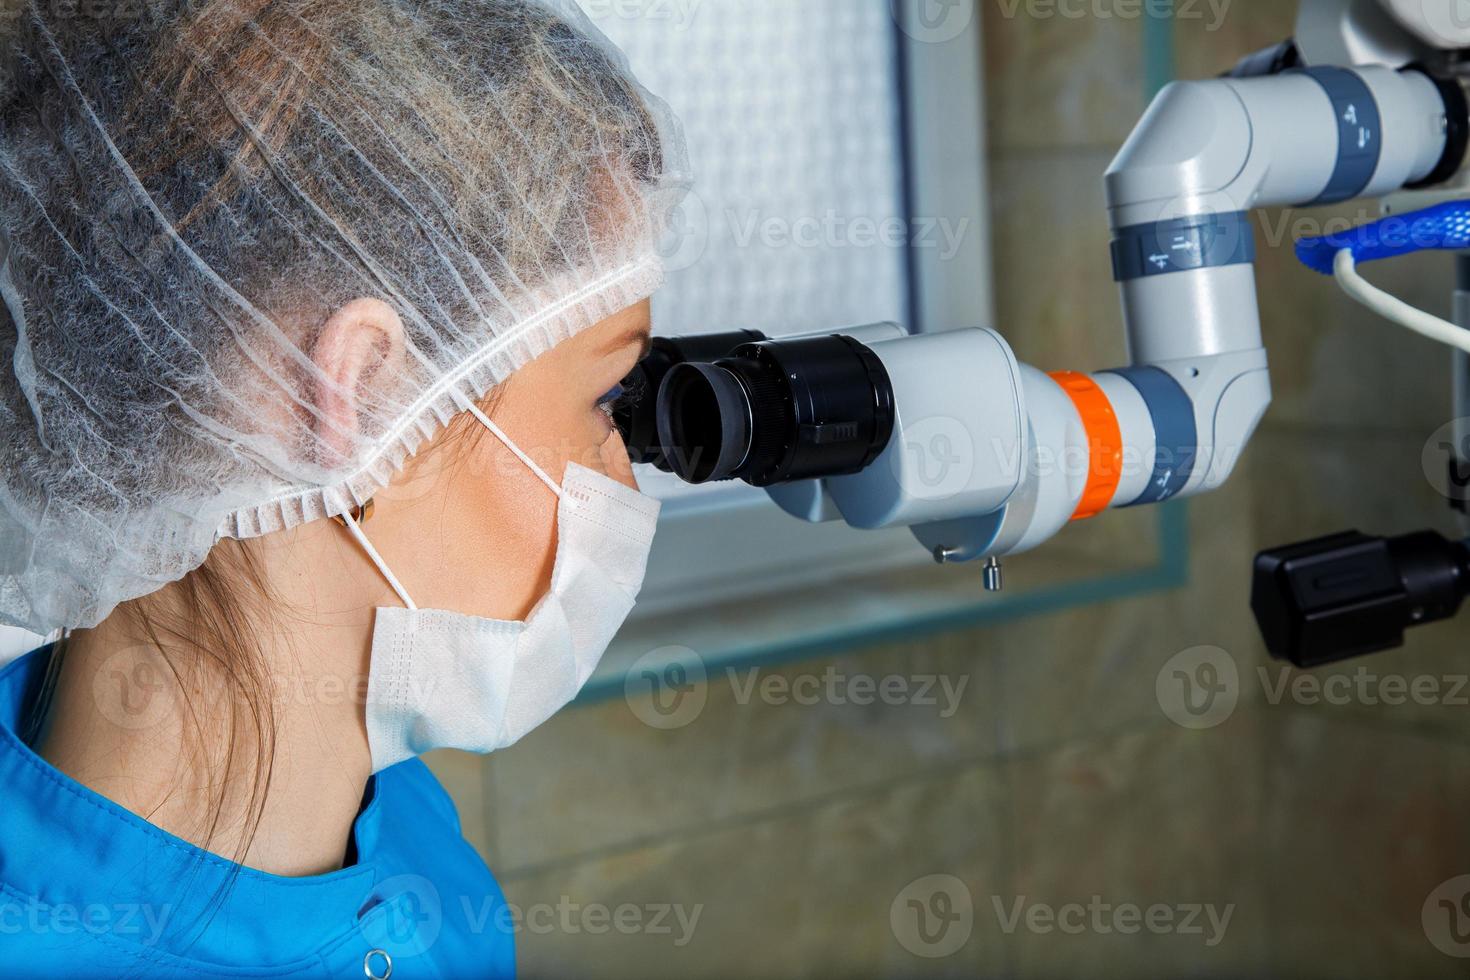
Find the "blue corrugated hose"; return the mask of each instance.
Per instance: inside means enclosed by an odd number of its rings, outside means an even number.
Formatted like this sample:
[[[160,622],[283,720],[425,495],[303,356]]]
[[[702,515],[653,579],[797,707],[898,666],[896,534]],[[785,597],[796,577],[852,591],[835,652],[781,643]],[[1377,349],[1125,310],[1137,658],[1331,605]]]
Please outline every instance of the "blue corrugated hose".
[[[1343,232],[1323,236],[1305,237],[1297,241],[1295,248],[1298,259],[1308,267],[1326,275],[1333,275],[1335,256],[1343,249],[1351,250],[1357,264],[1405,255],[1424,250],[1470,250],[1470,201],[1454,201],[1402,215],[1390,216]]]

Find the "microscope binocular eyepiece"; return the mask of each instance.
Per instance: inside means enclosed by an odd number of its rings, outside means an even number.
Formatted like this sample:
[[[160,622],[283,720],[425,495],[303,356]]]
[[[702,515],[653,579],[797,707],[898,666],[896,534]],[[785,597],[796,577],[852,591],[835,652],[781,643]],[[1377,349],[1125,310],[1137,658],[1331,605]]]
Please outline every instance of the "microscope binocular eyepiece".
[[[728,355],[709,363],[687,362],[673,366],[667,373],[657,397],[657,423],[664,460],[678,477],[693,484],[739,479],[757,487],[852,474],[867,468],[887,445],[894,428],[894,389],[882,362],[871,349],[849,336],[833,336],[742,344]]]
[[[614,421],[624,437],[632,462],[652,465],[692,483],[754,478],[753,485],[766,486],[803,478],[796,474],[838,475],[867,464],[881,450],[892,430],[892,391],[884,392],[884,368],[869,346],[909,336],[897,323],[884,322],[769,341],[759,330],[739,330],[694,336],[654,338],[649,354],[622,383],[628,394],[614,410]],[[666,399],[659,397],[674,371],[685,367]],[[785,459],[772,472],[768,457],[773,452]],[[877,447],[869,454],[871,440],[877,440]],[[754,349],[768,342],[773,348]],[[783,438],[790,446],[776,447]]]
[[[622,383],[628,395],[614,408],[614,422],[622,434],[633,462],[652,465],[669,472],[670,467],[663,454],[658,429],[657,409],[658,395],[665,378],[672,369],[680,364],[709,362],[724,356],[742,344],[766,340],[765,335],[752,329],[689,337],[654,338],[649,353]]]
[[[765,490],[783,511],[811,522],[842,520],[856,528],[910,527],[997,513],[1017,491],[1022,481],[1028,431],[1021,369],[1005,341],[992,330],[964,329],[912,336],[896,323],[886,322],[775,340],[728,339],[733,335],[655,342],[653,353],[626,384],[644,395],[617,416],[635,462],[651,461],[690,484],[737,480]]]

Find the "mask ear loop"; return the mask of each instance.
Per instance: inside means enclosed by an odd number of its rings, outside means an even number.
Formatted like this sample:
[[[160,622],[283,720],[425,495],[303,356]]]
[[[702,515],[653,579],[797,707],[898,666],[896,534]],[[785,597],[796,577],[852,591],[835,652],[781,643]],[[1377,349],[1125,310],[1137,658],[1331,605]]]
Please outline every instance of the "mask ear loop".
[[[563,490],[531,457],[520,449],[499,426],[495,423],[471,400],[456,388],[453,392],[453,397],[463,410],[468,411],[499,440],[502,444],[522,461],[559,499],[563,498]]]
[[[452,396],[462,409],[468,411],[514,454],[561,500],[564,495],[562,488],[527,454],[520,449],[499,426],[494,423],[478,406],[456,389]],[[357,518],[350,510],[338,515],[339,520],[369,557],[407,609],[415,612],[418,607],[363,531]]]
[[[354,515],[349,511],[340,515],[341,522],[364,550],[408,610],[417,611],[417,606],[381,556],[366,536]]]

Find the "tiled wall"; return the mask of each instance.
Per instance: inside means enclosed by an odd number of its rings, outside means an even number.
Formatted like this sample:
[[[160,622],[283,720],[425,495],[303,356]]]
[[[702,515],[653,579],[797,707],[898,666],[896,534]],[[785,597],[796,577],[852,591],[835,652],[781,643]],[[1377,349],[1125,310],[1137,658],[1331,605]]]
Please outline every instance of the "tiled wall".
[[[1429,943],[1420,913],[1435,886],[1470,869],[1468,705],[1376,705],[1358,695],[1339,705],[1273,696],[1285,673],[1264,657],[1247,608],[1249,562],[1258,548],[1354,526],[1378,533],[1451,526],[1418,461],[1427,435],[1449,417],[1446,354],[1355,309],[1325,280],[1294,266],[1281,212],[1263,216],[1260,292],[1277,402],[1231,485],[1190,505],[1190,585],[1166,594],[787,666],[710,681],[697,719],[671,731],[648,726],[624,700],[567,711],[515,748],[486,760],[444,755],[434,762],[459,799],[465,824],[520,909],[552,909],[518,937],[525,976],[1307,976],[1366,977],[1458,975],[1463,967]],[[1038,16],[1054,6],[984,0],[1000,326],[1023,359],[1047,368],[1099,369],[1123,360],[1119,315],[1109,268],[1100,175],[1142,109],[1140,20],[1119,16]],[[1291,34],[1290,2],[1234,0],[1217,23],[1208,3],[1175,25],[1181,76],[1214,75],[1242,54]],[[1162,713],[1156,681],[1169,658],[1200,644],[1226,649],[1239,669],[1240,704],[1225,723],[1202,731],[1180,727]],[[942,678],[959,691],[957,711],[921,702],[860,705],[838,696],[807,706],[779,696],[784,683],[823,685],[830,669],[845,678]],[[1447,679],[1470,672],[1464,621],[1417,630],[1407,650],[1339,668],[1338,674]],[[913,932],[912,883],[938,873],[960,879],[947,894],[974,909],[967,940],[946,957]],[[1203,934],[1160,928],[1120,934],[1110,915],[1126,905],[1231,909],[1223,937],[1202,913]],[[1445,311],[1451,277],[1446,257],[1375,269],[1373,276],[1417,303]],[[1071,904],[1107,906],[1074,934],[1024,917]],[[1125,548],[1147,515],[1113,514],[1082,533]],[[1038,267],[1020,259],[1039,240],[1061,244],[1063,261]],[[1323,214],[1285,214],[1286,228]]]

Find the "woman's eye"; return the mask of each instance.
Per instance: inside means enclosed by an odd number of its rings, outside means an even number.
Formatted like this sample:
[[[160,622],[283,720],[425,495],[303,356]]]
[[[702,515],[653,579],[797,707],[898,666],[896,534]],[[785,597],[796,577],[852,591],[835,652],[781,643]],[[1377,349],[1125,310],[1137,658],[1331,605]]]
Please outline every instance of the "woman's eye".
[[[627,391],[624,385],[618,384],[598,399],[597,404],[600,407],[609,408],[616,407],[617,404],[624,399]]]
[[[616,386],[599,399],[598,405],[620,408],[640,403],[649,391],[649,386],[642,380],[641,376],[634,375]]]

